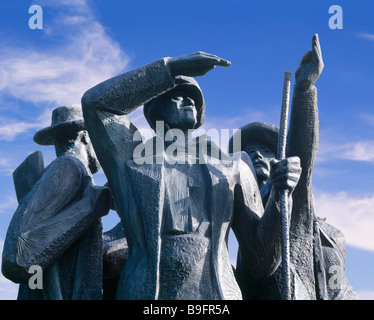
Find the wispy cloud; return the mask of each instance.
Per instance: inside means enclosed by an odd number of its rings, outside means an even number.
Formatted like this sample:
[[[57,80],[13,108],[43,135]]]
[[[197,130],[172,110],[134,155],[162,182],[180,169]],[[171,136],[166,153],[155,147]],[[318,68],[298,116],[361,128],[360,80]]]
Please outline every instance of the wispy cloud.
[[[374,126],[374,114],[369,114],[365,113],[367,114],[361,114],[360,117],[364,122],[371,126]]]
[[[360,141],[355,143],[344,146],[342,150],[341,158],[351,160],[358,161],[373,162],[374,164],[374,141]]]
[[[327,222],[341,230],[345,236],[347,244],[362,249],[374,251],[374,237],[373,233],[374,227],[374,196],[368,197],[353,197],[345,192],[341,192],[337,193],[323,193],[315,195],[315,201],[316,213],[318,216],[327,218]]]
[[[334,161],[337,159],[342,159],[347,160],[367,162],[374,163],[374,140],[367,140],[365,141],[359,141],[340,145],[331,143],[320,143],[318,156],[317,161],[319,162]]]
[[[13,163],[11,159],[7,157],[0,154],[0,173],[3,174],[8,175],[12,174],[13,170],[14,170],[13,165]]]
[[[58,0],[52,4],[48,1],[43,3],[43,7],[58,7],[58,10],[50,10],[58,12],[45,29],[39,31],[45,33],[46,37],[51,39],[51,46],[19,47],[1,46],[0,51],[0,87],[2,98],[6,96],[27,101],[39,106],[51,105],[55,106],[80,103],[80,98],[85,91],[94,85],[124,70],[128,63],[129,59],[120,48],[119,44],[110,37],[104,27],[98,22],[86,1],[80,1]],[[14,119],[2,118],[0,124],[1,131],[0,139],[12,139],[20,133],[41,126],[40,121],[30,122],[20,122]],[[57,36],[59,40],[58,46],[54,40]],[[3,125],[4,120],[11,125]]]
[[[361,32],[363,33],[359,33],[357,36],[360,38],[372,41],[374,41],[374,34],[370,33]]]
[[[8,195],[6,196],[2,196],[0,199],[1,199],[0,206],[0,214],[13,214],[16,208],[18,203],[16,198],[17,197]]]
[[[47,107],[42,113],[35,117],[33,121],[28,122],[26,121],[22,121],[4,116],[0,116],[0,140],[11,141],[15,139],[18,135],[29,130],[34,129],[38,129],[50,125],[51,121],[51,112]]]
[[[9,168],[11,164],[11,160],[5,157],[0,156],[0,168]]]
[[[374,300],[374,291],[362,290],[361,290],[357,292],[359,296],[359,299],[362,300]]]

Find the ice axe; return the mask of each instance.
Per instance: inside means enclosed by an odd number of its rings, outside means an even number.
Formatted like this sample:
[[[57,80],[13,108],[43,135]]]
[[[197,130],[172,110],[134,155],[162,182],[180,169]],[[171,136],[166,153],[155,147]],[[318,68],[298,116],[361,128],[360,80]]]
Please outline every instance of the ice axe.
[[[281,212],[281,229],[282,251],[282,269],[283,291],[282,296],[284,300],[291,300],[290,260],[289,237],[289,215],[288,190],[280,190]],[[282,104],[281,111],[279,132],[277,150],[277,159],[282,160],[286,158],[287,131],[287,127],[289,106],[290,94],[291,72],[285,72],[284,75],[282,99]]]

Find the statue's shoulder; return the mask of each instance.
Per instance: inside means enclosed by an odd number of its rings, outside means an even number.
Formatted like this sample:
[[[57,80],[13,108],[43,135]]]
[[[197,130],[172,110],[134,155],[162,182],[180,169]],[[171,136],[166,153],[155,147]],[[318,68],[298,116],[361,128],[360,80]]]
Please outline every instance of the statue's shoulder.
[[[59,168],[71,167],[72,168],[80,168],[85,165],[78,159],[72,156],[64,155],[65,156],[60,156],[53,160],[46,168],[46,170],[56,170]]]
[[[325,221],[321,220],[319,220],[318,223],[319,226],[322,231],[332,239],[335,241],[344,242],[345,242],[345,237],[341,230],[340,231],[337,227],[333,226]]]
[[[49,190],[48,193],[53,192],[59,192],[59,190],[65,190],[70,189],[72,193],[74,190],[78,191],[81,187],[82,183],[92,183],[92,180],[87,171],[83,163],[78,159],[74,157],[70,156],[59,156],[47,166],[42,174],[42,175],[36,186],[39,190],[37,193],[42,196],[43,192],[41,192],[41,189]]]
[[[345,235],[337,228],[324,221],[319,220],[318,223],[320,229],[322,244],[325,246],[332,246],[336,248],[340,253],[344,261],[345,258],[346,244]]]

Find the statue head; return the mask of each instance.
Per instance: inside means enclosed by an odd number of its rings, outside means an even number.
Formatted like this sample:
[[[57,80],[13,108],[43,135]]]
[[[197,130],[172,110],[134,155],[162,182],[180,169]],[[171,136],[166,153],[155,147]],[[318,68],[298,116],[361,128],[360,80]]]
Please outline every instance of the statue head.
[[[95,173],[100,169],[100,165],[98,161],[89,136],[87,130],[86,132],[81,105],[70,105],[56,108],[52,111],[52,122],[50,126],[39,131],[34,136],[34,141],[42,146],[55,145],[56,156],[69,155],[74,156],[82,161],[91,172],[91,173]]]
[[[263,122],[253,122],[242,127],[230,138],[228,152],[239,151],[234,149],[233,143],[235,140],[235,134],[241,134],[241,140],[240,150],[246,152],[250,157],[254,166],[259,184],[263,185],[270,176],[270,162],[275,156],[276,158],[279,128],[273,125]]]
[[[175,87],[166,93],[161,95],[144,105],[144,114],[149,124],[154,131],[156,127],[156,121],[164,121],[170,129],[177,128],[183,130],[196,129],[203,124],[205,117],[205,101],[201,90],[197,82],[193,78],[184,76],[175,76]]]

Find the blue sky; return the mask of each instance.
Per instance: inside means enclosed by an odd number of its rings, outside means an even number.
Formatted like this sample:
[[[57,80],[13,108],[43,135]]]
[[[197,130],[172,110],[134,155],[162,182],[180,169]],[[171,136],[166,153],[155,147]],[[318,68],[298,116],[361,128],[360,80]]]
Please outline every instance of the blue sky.
[[[279,124],[283,71],[295,71],[304,53],[311,49],[311,40],[314,33],[319,34],[325,68],[317,83],[320,121],[320,145],[313,182],[317,214],[344,232],[347,243],[346,274],[362,299],[374,299],[374,187],[374,97],[374,64],[372,60],[374,48],[374,3],[369,0],[346,1],[342,0],[266,1],[237,0],[225,1],[192,0],[184,2],[166,0],[154,1],[62,0],[18,1],[2,0],[0,4],[0,242],[2,247],[8,225],[17,205],[11,172],[31,153],[41,149],[47,166],[55,157],[53,148],[36,145],[31,139],[36,131],[50,124],[52,108],[62,105],[80,103],[80,96],[92,86],[110,77],[166,56],[175,56],[200,51],[216,54],[233,62],[229,68],[218,68],[198,79],[207,103],[205,128],[234,129],[253,121],[264,121]],[[28,9],[33,3],[43,8],[43,30],[30,30],[28,23],[30,16]],[[330,30],[328,23],[331,16],[328,11],[331,5],[340,5],[343,10],[343,29]],[[0,299],[16,299],[17,286],[0,276]],[[106,230],[117,223],[116,213],[112,212],[103,220]],[[148,128],[139,110],[131,118],[139,128]],[[106,183],[105,175],[101,172],[94,177],[97,184]],[[235,243],[231,240],[230,244],[233,260],[235,256]]]

